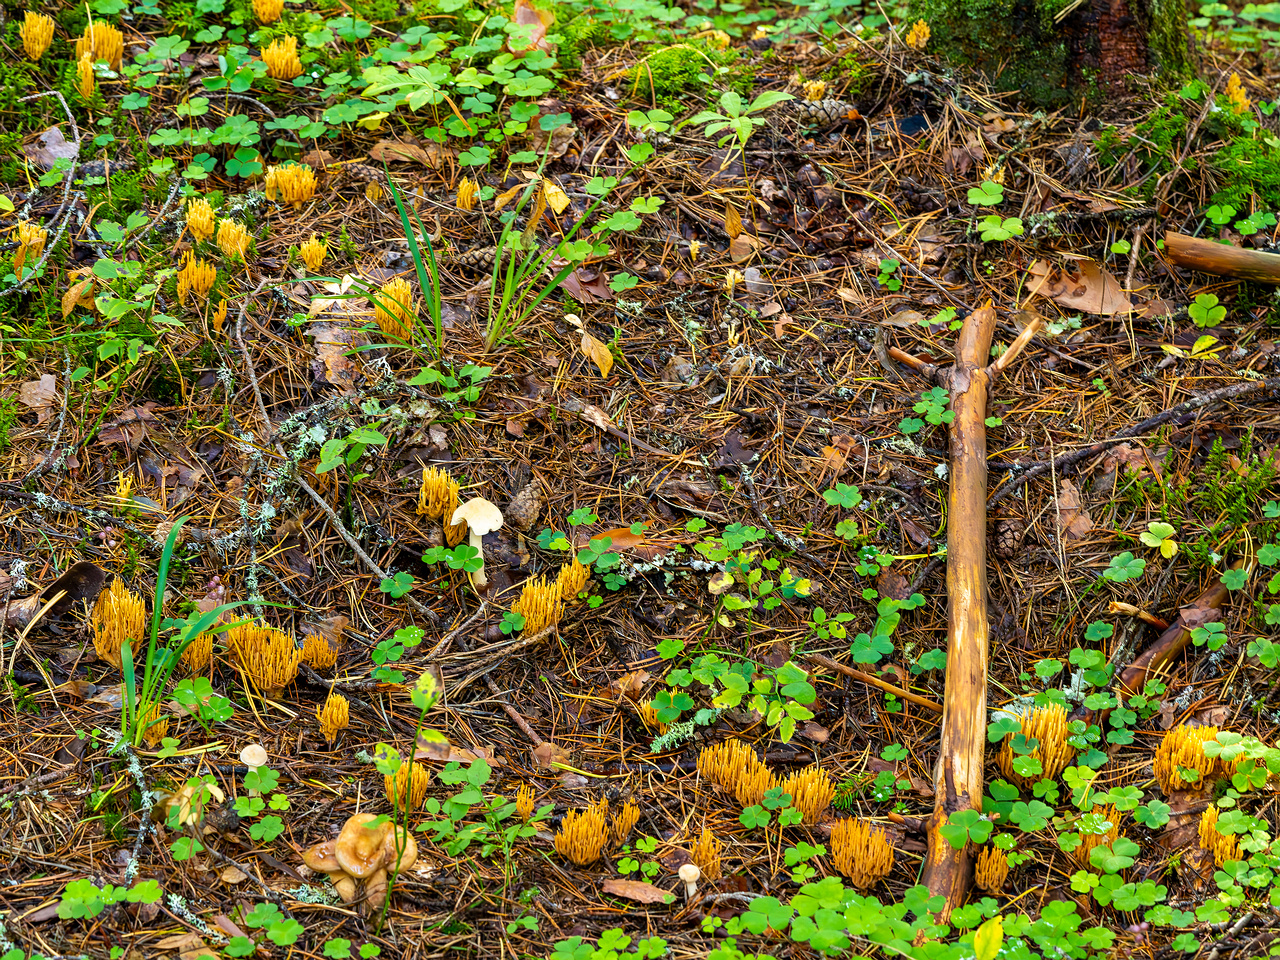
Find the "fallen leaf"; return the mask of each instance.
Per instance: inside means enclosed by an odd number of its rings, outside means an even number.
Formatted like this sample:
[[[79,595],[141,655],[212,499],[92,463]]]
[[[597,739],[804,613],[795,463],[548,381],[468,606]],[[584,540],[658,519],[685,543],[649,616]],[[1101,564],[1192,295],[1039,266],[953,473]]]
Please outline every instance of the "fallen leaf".
[[[732,259],[738,263],[747,262],[754,254],[759,241],[755,237],[744,233],[732,239],[729,245],[729,252]]]
[[[606,893],[643,903],[672,903],[675,899],[675,895],[669,891],[659,888],[648,882],[616,878],[611,878],[604,881],[601,889]]]
[[[650,673],[645,670],[638,670],[629,672],[611,682],[612,686],[619,697],[628,697],[633,699],[641,693],[644,685],[650,678]]]
[[[401,161],[412,161],[433,169],[439,168],[443,159],[442,149],[436,144],[432,143],[425,148],[416,144],[384,139],[375,144],[367,156],[379,163]]]
[[[67,289],[62,298],[61,305],[62,315],[64,319],[78,306],[88,308],[94,305],[93,290],[94,282],[92,278],[87,278],[74,283]]]
[[[545,39],[549,28],[555,21],[554,12],[536,9],[529,0],[516,0],[514,11],[516,25],[531,28],[512,35],[512,39],[508,40],[508,49],[515,57],[519,58],[536,49],[551,54],[555,47]],[[513,40],[520,35],[528,36],[528,43],[518,46]]]
[[[158,421],[151,409],[157,405],[152,401],[147,401],[142,406],[127,408],[120,417],[102,429],[97,438],[99,443],[122,442],[132,450],[136,450],[149,433],[149,424]]]
[[[607,378],[612,368],[614,360],[609,348],[602,342],[584,329],[581,334],[581,348],[583,353],[596,364],[599,369],[602,378]]]
[[[1028,292],[1052,299],[1063,306],[1089,313],[1109,316],[1117,313],[1134,311],[1134,305],[1115,277],[1090,260],[1075,261],[1072,267],[1055,267],[1042,260],[1037,260],[1028,268],[1032,278],[1028,284]]]
[[[1070,480],[1063,479],[1060,483],[1058,521],[1061,535],[1066,540],[1075,540],[1086,536],[1093,526],[1093,522],[1087,511],[1082,506],[1079,491]]]
[[[50,170],[58,159],[73,159],[77,157],[79,149],[75,143],[66,140],[59,126],[53,126],[42,133],[36,143],[22,146],[24,155],[44,171]]]
[[[314,149],[304,154],[300,159],[301,162],[309,166],[314,170],[325,170],[334,163],[336,158],[329,151],[318,149]]]
[[[736,239],[743,233],[744,227],[740,216],[736,209],[730,204],[726,204],[724,217],[725,233],[729,236],[731,240]]]
[[[312,362],[312,372],[317,383],[337,386],[348,392],[354,389],[354,382],[360,371],[356,350],[368,341],[357,327],[352,324],[336,322],[319,322],[306,326],[305,334],[314,338],[316,355]]]
[[[615,296],[607,283],[607,279],[602,272],[594,269],[579,267],[566,276],[562,285],[565,291],[580,303],[587,305],[611,300]]]
[[[179,960],[220,960],[219,954],[215,952],[208,947],[203,945],[200,947],[189,951],[185,951],[179,954]]]
[[[233,885],[240,883],[248,879],[248,875],[232,864],[222,870],[220,874],[220,878],[222,882]]]
[[[150,945],[152,949],[167,951],[168,950],[191,950],[199,948],[205,945],[200,936],[194,933],[184,933],[163,938]]]
[[[590,542],[600,540],[607,537],[611,542],[606,552],[617,552],[632,549],[644,543],[645,539],[644,533],[638,534],[633,533],[629,527],[610,529],[587,536],[579,535],[575,538],[575,543],[578,548],[584,547]],[[645,524],[646,529],[649,524]]]
[[[493,208],[495,213],[502,210],[504,206],[518,195],[522,190],[526,189],[526,185],[517,184],[517,185],[505,191],[497,196],[493,202]]]
[[[56,384],[56,378],[50,374],[44,374],[37,380],[29,381],[19,385],[18,398],[20,402],[33,410],[36,414],[38,423],[42,424],[50,419],[52,406],[57,399]]]
[[[547,202],[556,215],[562,214],[572,201],[561,187],[549,181],[544,181],[543,190]]]
[[[555,763],[566,764],[570,758],[566,749],[550,742],[544,742],[533,749],[532,753],[534,757],[542,767],[550,768]]]

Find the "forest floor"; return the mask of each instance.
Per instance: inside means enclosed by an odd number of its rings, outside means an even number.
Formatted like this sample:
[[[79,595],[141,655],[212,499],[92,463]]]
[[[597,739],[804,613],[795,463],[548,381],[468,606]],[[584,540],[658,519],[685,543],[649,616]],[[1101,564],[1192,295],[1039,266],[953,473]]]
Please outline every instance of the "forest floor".
[[[7,20],[0,225],[12,235],[0,280],[0,413],[4,691],[0,711],[0,956],[550,956],[566,959],[767,955],[1248,957],[1266,954],[1276,933],[1276,685],[1280,523],[1273,289],[1180,269],[1165,257],[1166,230],[1265,250],[1276,232],[1280,163],[1267,41],[1201,25],[1202,80],[1057,112],[1033,110],[936,60],[909,22],[811,34],[719,7],[706,25],[637,8],[616,21],[441,5],[453,18],[301,3],[264,27],[241,2],[99,4],[94,19],[124,26],[123,64],[76,72],[86,10],[59,9],[52,49],[24,60],[20,20]],[[988,411],[990,649],[985,812],[946,825],[980,867],[967,899],[946,905],[921,887],[947,672],[948,394],[924,365],[949,366],[959,326],[989,300],[997,312],[994,357],[1032,323],[1041,329],[991,387]],[[350,897],[302,860],[358,814],[395,815],[385,774],[409,779],[416,854],[381,899],[362,881]],[[452,527],[449,478],[505,515],[491,533]],[[274,80],[259,52],[285,35],[301,36],[302,78]],[[703,749],[734,740],[752,748],[715,766]],[[582,575],[555,603],[525,588]],[[412,328],[402,322],[396,277],[409,281]],[[692,861],[702,872],[691,897],[677,872]],[[1136,681],[1130,664],[1172,640]],[[531,40],[560,35],[562,63]]]

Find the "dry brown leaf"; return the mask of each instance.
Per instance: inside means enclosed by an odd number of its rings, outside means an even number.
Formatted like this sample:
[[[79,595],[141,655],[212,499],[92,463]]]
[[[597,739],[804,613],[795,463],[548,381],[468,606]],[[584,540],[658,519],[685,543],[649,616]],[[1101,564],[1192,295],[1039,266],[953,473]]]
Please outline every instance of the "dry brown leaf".
[[[635,901],[641,903],[672,903],[675,899],[675,895],[648,882],[616,878],[611,878],[604,881],[601,889],[606,893]]]
[[[220,880],[225,883],[233,885],[238,884],[249,878],[248,875],[232,864],[224,868],[220,874]]]
[[[502,210],[503,207],[518,195],[521,191],[525,190],[527,185],[518,184],[495,197],[493,204],[493,208],[495,213]]]
[[[637,534],[633,533],[629,527],[608,529],[588,536],[580,535],[575,538],[575,543],[578,548],[584,547],[590,542],[600,540],[607,537],[611,542],[606,552],[617,552],[636,548],[645,542],[645,533]]]
[[[220,960],[219,954],[215,952],[208,947],[203,945],[189,951],[184,951],[179,954],[179,960]]]
[[[44,374],[37,380],[29,381],[19,385],[18,398],[21,403],[30,408],[36,413],[38,423],[42,424],[50,419],[52,406],[58,397],[56,389],[56,378],[50,374]]]
[[[599,369],[602,378],[607,378],[613,366],[613,357],[607,346],[584,329],[581,334],[581,348],[583,353],[596,364]]]
[[[741,263],[748,261],[754,254],[758,244],[757,238],[744,233],[732,239],[729,245],[729,253],[734,262]]]
[[[1051,299],[1064,306],[1089,313],[1107,316],[1132,311],[1134,305],[1117,279],[1094,262],[1089,260],[1075,261],[1071,267],[1054,267],[1043,260],[1037,260],[1028,268],[1031,275],[1028,285],[1028,291]]]
[[[94,284],[93,278],[85,278],[71,285],[65,292],[62,298],[61,305],[62,315],[64,319],[78,306],[87,307],[92,307],[94,302],[92,293]]]
[[[508,49],[517,59],[536,49],[551,54],[555,47],[545,39],[549,28],[555,21],[554,13],[549,10],[538,10],[527,0],[516,0],[514,12],[517,25],[531,28],[527,34],[529,40],[527,44],[518,45],[509,40]]]
[[[379,163],[401,161],[412,161],[434,169],[438,169],[444,159],[440,146],[432,142],[425,148],[416,144],[384,139],[375,144],[367,156]]]
[[[612,681],[611,685],[619,697],[629,697],[633,699],[641,693],[645,684],[650,678],[651,674],[645,670],[631,671]]]
[[[1058,521],[1061,535],[1064,540],[1076,540],[1086,536],[1093,526],[1093,522],[1087,511],[1083,507],[1078,489],[1070,480],[1064,479],[1060,482],[1059,497],[1059,510]]]
[[[38,166],[43,171],[50,170],[58,159],[75,159],[79,151],[77,144],[66,140],[59,125],[47,129],[40,135],[37,143],[24,145],[22,149],[25,156]]]
[[[731,240],[736,239],[743,233],[744,227],[740,216],[736,209],[730,204],[726,204],[724,217],[725,231]]]
[[[564,748],[550,742],[544,742],[533,749],[532,753],[534,757],[542,767],[551,768],[554,763],[565,764],[569,761],[569,754]]]
[[[166,937],[150,945],[152,949],[165,951],[174,950],[184,951],[197,949],[205,945],[200,936],[194,933],[184,933]]]

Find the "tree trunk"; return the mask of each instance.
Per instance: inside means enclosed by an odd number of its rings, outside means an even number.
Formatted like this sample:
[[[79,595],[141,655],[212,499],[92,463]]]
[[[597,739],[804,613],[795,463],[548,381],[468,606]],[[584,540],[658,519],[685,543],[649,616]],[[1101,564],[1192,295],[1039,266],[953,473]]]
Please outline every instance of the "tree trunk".
[[[1194,59],[1186,24],[1186,0],[912,0],[912,16],[926,20],[931,28],[930,47],[955,61],[982,70],[999,90],[1019,90],[1028,101],[1048,107],[1123,92],[1127,77],[1157,73],[1167,76],[1187,75]]]

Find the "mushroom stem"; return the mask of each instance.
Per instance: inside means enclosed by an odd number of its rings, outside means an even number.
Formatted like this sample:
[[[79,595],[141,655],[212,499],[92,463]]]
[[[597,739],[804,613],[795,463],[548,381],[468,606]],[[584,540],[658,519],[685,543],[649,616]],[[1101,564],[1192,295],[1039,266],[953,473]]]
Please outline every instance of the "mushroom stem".
[[[476,570],[472,576],[473,582],[477,589],[483,589],[488,583],[484,568],[483,539],[482,535],[478,534],[475,529],[469,527],[469,545],[473,547],[477,550],[481,566]]]

